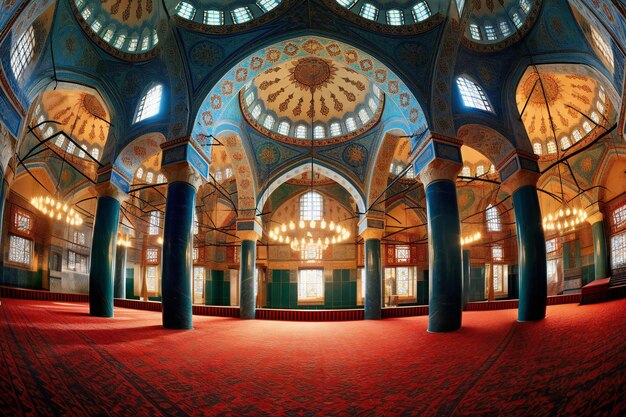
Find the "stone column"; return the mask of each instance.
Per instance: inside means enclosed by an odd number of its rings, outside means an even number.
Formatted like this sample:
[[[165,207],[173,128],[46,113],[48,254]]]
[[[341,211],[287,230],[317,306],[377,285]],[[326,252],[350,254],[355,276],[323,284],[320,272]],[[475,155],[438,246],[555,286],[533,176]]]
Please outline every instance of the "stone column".
[[[114,289],[114,298],[125,299],[126,297],[126,270],[127,248],[125,242],[118,242],[116,252],[115,268]]]
[[[462,167],[462,162],[460,150],[461,141],[432,133],[419,150],[414,168],[425,188],[428,221],[429,267],[430,291],[428,332],[445,332],[457,330],[461,327],[463,302],[462,297],[463,278],[460,222],[456,190],[456,178]]]
[[[239,283],[240,295],[240,319],[255,319],[256,315],[255,278],[256,264],[256,245],[262,234],[262,230],[259,218],[243,220],[237,221],[237,236],[241,239],[240,258]]]
[[[603,214],[596,208],[597,211],[586,219],[590,225],[591,223],[594,247],[594,280],[606,278],[610,276],[610,270],[605,231],[603,218]]]
[[[518,151],[500,166],[499,170],[502,183],[502,189],[512,195],[515,215],[518,252],[519,280],[519,298],[518,321],[533,321],[540,320],[545,317],[547,298],[547,271],[545,241],[541,212],[536,186],[537,181],[540,175],[536,156]]]
[[[90,315],[102,317],[113,317],[113,298],[114,294],[113,285],[115,266],[115,255],[121,203],[128,198],[128,193],[131,183],[109,165],[98,171],[98,181],[95,187],[98,195],[96,212],[94,221],[93,238],[91,250],[91,263],[89,277],[89,293]]]
[[[470,294],[470,277],[471,273],[470,254],[470,250],[465,248],[462,252],[463,266],[463,307],[469,302]]]
[[[381,242],[384,232],[384,218],[365,217],[359,224],[359,234],[364,239],[365,261],[365,285],[364,318],[367,320],[376,320],[381,319],[382,313],[382,283],[383,279],[381,253]]]
[[[193,273],[192,260],[192,244],[193,240],[192,229],[197,190],[208,173],[208,163],[206,159],[189,138],[187,137],[163,143],[162,169],[168,181],[168,187],[165,212],[161,282],[163,327],[171,329],[192,329],[192,277]]]

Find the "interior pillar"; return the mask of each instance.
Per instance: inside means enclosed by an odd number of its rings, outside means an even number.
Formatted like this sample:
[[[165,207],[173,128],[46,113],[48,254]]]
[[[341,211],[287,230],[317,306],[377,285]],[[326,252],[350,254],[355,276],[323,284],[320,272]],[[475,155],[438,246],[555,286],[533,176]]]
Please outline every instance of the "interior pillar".
[[[463,304],[464,308],[469,301],[470,297],[470,276],[471,272],[470,255],[470,250],[465,248],[462,252],[463,266],[463,287],[462,291],[463,291]]]
[[[89,293],[90,315],[102,317],[114,317],[113,298],[114,294],[113,285],[116,258],[116,248],[121,202],[129,196],[125,192],[131,187],[120,175],[109,166],[99,171],[99,181],[96,187],[98,194],[97,204],[94,222],[92,247],[91,252],[91,263],[89,277]]]
[[[240,319],[256,319],[256,313],[255,275],[256,269],[256,249],[257,241],[261,236],[261,227],[259,218],[237,221],[237,236],[241,239],[240,254],[239,286],[240,294]]]
[[[503,189],[512,195],[515,216],[518,251],[519,283],[519,296],[518,321],[534,321],[543,319],[545,316],[547,300],[547,271],[545,242],[540,205],[537,190],[535,185],[539,177],[539,172],[536,155],[517,152],[501,166],[500,173]]]
[[[596,280],[606,278],[610,276],[609,260],[608,255],[605,232],[603,217],[602,212],[597,212],[588,217],[587,220],[591,225],[592,229],[593,242],[594,248],[594,279]]]
[[[362,219],[359,224],[359,234],[364,239],[365,262],[365,287],[364,310],[364,318],[367,320],[378,320],[382,318],[382,293],[383,279],[381,253],[381,242],[384,232],[384,217],[374,217],[370,216]]]
[[[193,302],[192,285],[193,268],[192,263],[192,251],[193,237],[192,230],[197,190],[202,182],[202,178],[196,164],[205,162],[201,157],[199,152],[195,150],[188,137],[162,144],[163,154],[162,159],[163,163],[162,169],[168,180],[163,241],[162,273],[161,278],[162,312],[163,327],[170,329],[192,329],[192,306]],[[208,162],[205,168],[208,170]]]
[[[431,133],[431,137],[421,146],[414,168],[425,188],[427,208],[429,259],[429,276],[430,284],[428,332],[447,332],[460,329],[462,321],[463,297],[463,266],[461,244],[461,232],[455,180],[462,167],[462,162],[460,150],[461,142],[453,138],[449,138]]]
[[[123,243],[118,243],[116,251],[115,269],[114,288],[114,298],[125,299],[126,297],[126,268],[127,250],[127,246]]]

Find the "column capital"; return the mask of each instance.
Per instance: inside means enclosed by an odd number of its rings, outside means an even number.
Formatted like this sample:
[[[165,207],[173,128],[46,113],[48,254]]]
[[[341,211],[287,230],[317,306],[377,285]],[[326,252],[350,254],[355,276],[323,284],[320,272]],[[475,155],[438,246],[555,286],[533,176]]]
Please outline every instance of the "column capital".
[[[539,156],[518,150],[510,155],[506,160],[497,167],[500,175],[501,183],[501,188],[506,192],[511,195],[521,187],[529,185],[536,186],[538,180],[540,175],[539,167],[537,161]]]
[[[604,218],[604,216],[602,212],[597,211],[592,214],[588,215],[588,218],[587,216],[586,220],[590,225],[592,225],[598,222],[602,222]]]
[[[375,239],[381,240],[384,234],[385,228],[385,222],[384,217],[373,216],[369,215],[371,216],[366,216],[361,219],[358,224],[358,233],[364,240]]]
[[[262,235],[262,226],[261,222],[260,217],[256,216],[255,218],[237,220],[236,225],[236,235],[242,240],[247,240],[256,241],[261,239]]]
[[[97,179],[95,187],[96,192],[99,197],[103,197],[104,196],[113,198],[121,203],[125,201],[129,198],[130,182],[123,174],[111,165],[107,165],[97,170]]]
[[[203,179],[207,179],[209,174],[209,159],[194,141],[188,136],[180,138],[168,141],[161,144],[162,153],[161,168],[165,174],[170,184],[174,182],[184,182],[190,184],[197,190],[201,184]]]
[[[440,180],[446,180],[455,181],[456,178],[462,167],[462,159],[460,149],[462,142],[461,140],[431,132],[429,137],[425,140],[421,147],[416,150],[417,156],[414,163],[414,171],[419,177],[426,188],[430,183]]]

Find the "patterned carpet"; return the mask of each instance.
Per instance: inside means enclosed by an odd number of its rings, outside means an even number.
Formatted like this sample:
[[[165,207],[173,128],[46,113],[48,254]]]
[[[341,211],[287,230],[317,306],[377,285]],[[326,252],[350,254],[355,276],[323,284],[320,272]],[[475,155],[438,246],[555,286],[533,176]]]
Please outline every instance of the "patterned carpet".
[[[195,331],[162,330],[160,313],[116,308],[116,319],[90,318],[86,304],[2,299],[0,313],[0,416],[55,416],[59,415],[166,416],[207,415],[294,416],[325,415],[364,416],[446,416],[450,415],[521,416],[622,416],[626,414],[626,299],[588,306],[564,305],[548,307],[548,319],[538,323],[516,323],[516,310],[464,313],[462,330],[449,334],[427,334],[427,316],[370,322],[314,322],[242,321],[227,318],[194,317]]]

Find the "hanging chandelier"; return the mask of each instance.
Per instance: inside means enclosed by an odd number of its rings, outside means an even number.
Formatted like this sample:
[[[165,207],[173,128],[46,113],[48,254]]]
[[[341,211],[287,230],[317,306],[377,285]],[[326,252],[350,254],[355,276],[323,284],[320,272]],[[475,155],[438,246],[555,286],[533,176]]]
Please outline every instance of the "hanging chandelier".
[[[474,233],[474,234],[467,236],[461,238],[461,246],[466,246],[471,244],[481,239],[481,233],[479,232]]]
[[[543,226],[544,230],[552,231],[556,230],[560,232],[570,231],[574,231],[575,229],[580,223],[584,222],[587,217],[587,213],[582,209],[562,207],[559,210],[549,214],[543,218]]]
[[[38,210],[46,216],[58,221],[65,220],[66,223],[73,226],[80,226],[83,222],[82,216],[78,214],[75,210],[60,200],[56,200],[48,196],[44,197],[40,196],[31,199],[31,204]]]
[[[350,232],[345,228],[340,225],[333,222],[328,223],[323,219],[319,221],[313,220],[308,221],[300,220],[297,225],[292,221],[287,224],[283,224],[270,230],[269,235],[271,239],[279,243],[289,244],[293,251],[300,251],[311,246],[316,246],[321,251],[327,249],[329,245],[333,245],[344,241],[350,237]]]

